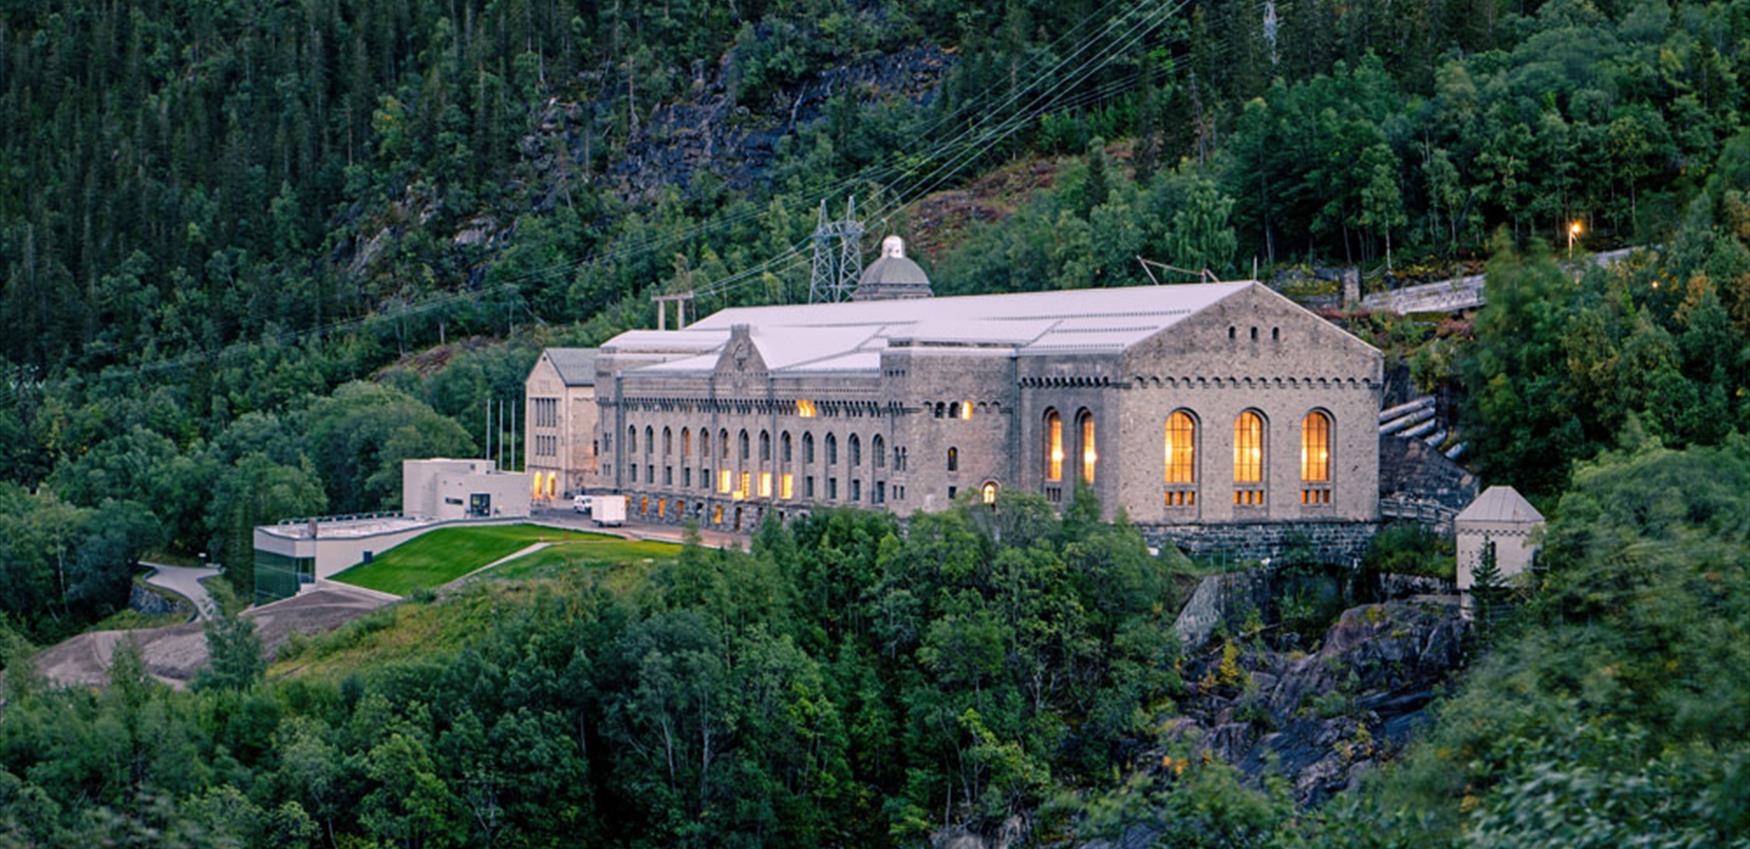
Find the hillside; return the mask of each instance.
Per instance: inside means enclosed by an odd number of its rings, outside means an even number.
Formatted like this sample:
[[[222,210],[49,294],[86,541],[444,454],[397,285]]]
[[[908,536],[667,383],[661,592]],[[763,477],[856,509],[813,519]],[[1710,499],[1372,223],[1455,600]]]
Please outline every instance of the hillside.
[[[0,631],[0,843],[41,846],[889,846],[1458,847],[1750,846],[1750,572],[1750,0],[1306,0],[1120,3],[1115,0],[584,3],[573,0],[139,0],[0,3]],[[1006,490],[999,511],[962,505],[900,525],[884,512],[833,511],[760,532],[748,552],[617,550],[609,565],[566,545],[542,550],[454,591],[424,592],[524,543],[410,551],[423,573],[360,574],[416,597],[320,638],[248,615],[174,628],[137,651],[121,632],[86,633],[49,658],[91,688],[49,686],[28,659],[118,613],[146,551],[220,563],[239,588],[253,585],[252,527],[290,517],[397,509],[402,459],[480,454],[486,404],[516,401],[537,351],[653,324],[648,295],[693,289],[696,311],[805,298],[814,217],[855,195],[871,242],[892,231],[914,243],[939,295],[1141,284],[1138,256],[1229,277],[1295,280],[1354,266],[1370,291],[1458,266],[1485,269],[1487,306],[1461,316],[1332,315],[1383,352],[1393,383],[1439,397],[1481,479],[1515,485],[1551,519],[1538,569],[1475,628],[1455,625],[1446,609],[1371,598],[1341,564],[1282,562],[1290,588],[1204,646],[1179,645],[1172,616],[1197,580],[1226,567],[1149,551],[1128,521]],[[1367,562],[1433,575],[1452,567],[1434,546],[1385,533]],[[1608,269],[1582,262],[1589,250],[1648,246]]]

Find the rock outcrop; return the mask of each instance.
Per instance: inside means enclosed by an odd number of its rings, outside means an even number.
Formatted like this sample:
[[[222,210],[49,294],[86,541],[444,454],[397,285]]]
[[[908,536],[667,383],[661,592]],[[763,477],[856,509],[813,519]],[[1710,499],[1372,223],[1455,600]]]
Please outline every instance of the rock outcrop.
[[[1156,770],[1172,744],[1189,744],[1195,756],[1207,752],[1237,766],[1252,779],[1273,771],[1288,778],[1300,803],[1318,804],[1348,786],[1367,767],[1402,748],[1441,684],[1462,659],[1464,627],[1453,604],[1396,601],[1350,608],[1328,630],[1317,652],[1309,655],[1286,654],[1257,647],[1206,653],[1185,665],[1191,693],[1184,703],[1184,716],[1172,723],[1163,744],[1144,753],[1138,765],[1145,770]]]

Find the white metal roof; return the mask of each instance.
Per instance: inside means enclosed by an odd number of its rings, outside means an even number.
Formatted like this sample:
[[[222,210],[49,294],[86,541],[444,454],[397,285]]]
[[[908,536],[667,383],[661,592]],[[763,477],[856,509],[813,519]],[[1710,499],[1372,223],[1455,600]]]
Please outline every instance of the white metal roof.
[[[940,346],[1001,346],[1021,355],[1118,352],[1254,284],[1241,282],[1132,287],[722,309],[684,329],[672,331],[628,330],[605,343],[602,350],[615,353],[664,352],[689,356],[633,369],[639,373],[693,373],[715,369],[719,351],[736,325],[745,325],[767,368],[773,372],[870,371],[879,369],[879,353],[893,341]]]
[[[1485,522],[1531,524],[1543,522],[1545,518],[1511,486],[1498,485],[1489,487],[1468,506],[1456,516],[1455,522]]]

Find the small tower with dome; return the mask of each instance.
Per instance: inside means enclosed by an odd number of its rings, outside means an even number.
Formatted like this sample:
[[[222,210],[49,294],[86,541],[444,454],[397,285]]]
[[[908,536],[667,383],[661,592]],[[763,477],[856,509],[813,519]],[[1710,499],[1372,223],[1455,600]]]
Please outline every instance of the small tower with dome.
[[[903,239],[896,235],[889,235],[883,240],[880,257],[864,269],[852,297],[854,301],[909,299],[931,297],[933,293],[927,275],[917,263],[906,257]]]

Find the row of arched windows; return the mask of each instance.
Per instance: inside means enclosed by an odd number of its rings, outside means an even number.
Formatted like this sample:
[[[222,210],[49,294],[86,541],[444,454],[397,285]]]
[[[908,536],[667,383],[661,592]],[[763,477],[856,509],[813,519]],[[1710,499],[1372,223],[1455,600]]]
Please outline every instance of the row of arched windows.
[[[884,437],[877,433],[869,439],[871,461],[874,468],[885,468],[887,464],[887,449]],[[860,466],[863,460],[863,443],[858,434],[850,434],[846,441],[849,465]],[[743,428],[736,435],[734,443],[740,460],[748,460],[752,458],[750,433]],[[762,430],[757,434],[758,459],[763,462],[772,461],[772,441],[769,431]],[[839,463],[839,443],[837,435],[829,433],[824,438],[825,462],[830,465]],[[782,462],[793,462],[793,444],[791,432],[786,431],[779,434],[779,455]],[[730,460],[731,434],[727,428],[717,431],[718,459]],[[815,462],[815,436],[805,432],[801,437],[802,463]],[[700,460],[711,460],[712,433],[701,427],[698,431]],[[692,454],[693,432],[688,428],[680,428],[680,459],[685,460]],[[674,451],[673,429],[665,426],[661,433],[661,454],[665,459]],[[649,455],[655,452],[656,432],[652,425],[643,428],[643,453]],[[626,444],[628,453],[639,453],[639,432],[637,426],[628,426]],[[896,449],[896,465],[900,451]]]
[[[1167,506],[1194,506],[1196,502],[1197,472],[1198,420],[1189,410],[1174,410],[1164,421],[1163,464]],[[1239,506],[1262,506],[1264,502],[1267,442],[1265,420],[1257,410],[1242,410],[1233,423],[1233,465],[1234,503]],[[1301,421],[1301,504],[1330,504],[1331,462],[1331,417],[1320,409],[1307,412]],[[1063,481],[1066,455],[1066,437],[1063,416],[1055,408],[1046,410],[1042,426],[1042,473],[1047,484]],[[1076,413],[1074,433],[1077,440],[1074,453],[1080,483],[1095,483],[1098,462],[1097,431],[1093,413],[1084,407]]]

